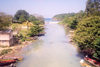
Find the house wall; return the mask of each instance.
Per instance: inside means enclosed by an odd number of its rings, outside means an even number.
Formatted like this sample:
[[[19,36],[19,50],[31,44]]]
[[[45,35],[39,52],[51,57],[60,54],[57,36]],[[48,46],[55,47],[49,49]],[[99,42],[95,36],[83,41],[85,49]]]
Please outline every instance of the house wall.
[[[1,33],[0,36],[0,46],[9,46],[13,45],[13,34],[11,33]]]
[[[0,34],[0,40],[9,40],[10,38],[9,34]]]
[[[4,40],[0,41],[0,46],[11,46],[15,43],[13,43],[13,39],[9,39],[11,40]]]
[[[10,46],[10,44],[8,40],[4,40],[0,41],[0,46]]]

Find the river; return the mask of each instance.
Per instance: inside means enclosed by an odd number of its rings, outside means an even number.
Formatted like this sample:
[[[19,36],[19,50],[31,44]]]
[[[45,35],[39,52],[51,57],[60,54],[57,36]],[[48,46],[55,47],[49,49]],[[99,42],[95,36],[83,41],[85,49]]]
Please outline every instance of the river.
[[[27,47],[28,48],[23,49],[23,53],[24,59],[23,61],[18,63],[17,66],[18,67],[81,67],[79,62],[80,60],[80,58],[76,49],[69,41],[69,37],[67,36],[66,36],[64,28],[60,25],[56,23],[58,22],[46,22],[45,27],[45,32],[46,32],[45,36],[40,37],[39,40],[34,43],[33,43]]]

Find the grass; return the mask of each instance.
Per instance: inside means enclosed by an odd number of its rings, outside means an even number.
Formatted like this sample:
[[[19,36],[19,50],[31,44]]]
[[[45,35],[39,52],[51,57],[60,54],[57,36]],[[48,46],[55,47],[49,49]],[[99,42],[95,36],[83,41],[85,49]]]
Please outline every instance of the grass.
[[[8,53],[12,51],[12,49],[5,49],[1,51],[0,55],[3,55]]]

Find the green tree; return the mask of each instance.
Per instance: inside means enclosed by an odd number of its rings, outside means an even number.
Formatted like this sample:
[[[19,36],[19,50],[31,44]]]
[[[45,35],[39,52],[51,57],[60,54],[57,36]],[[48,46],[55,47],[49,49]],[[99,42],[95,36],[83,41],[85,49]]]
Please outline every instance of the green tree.
[[[29,21],[36,25],[37,24],[38,24],[41,25],[39,24],[43,25],[44,23],[44,18],[42,16],[38,16],[30,15],[28,21]]]
[[[35,25],[31,27],[29,35],[32,36],[38,36],[43,30],[43,28],[42,27],[38,25]]]
[[[2,30],[6,29],[11,25],[12,21],[12,16],[8,15],[4,13],[0,13],[0,30]]]
[[[44,20],[43,16],[39,15],[35,16],[37,20],[37,22],[38,22],[43,25],[44,24]]]
[[[94,58],[95,56],[95,58],[100,60],[100,37],[96,38],[96,40],[94,42],[95,47],[95,51],[93,55]]]
[[[17,22],[21,21],[19,22],[24,22],[28,20],[29,16],[29,13],[24,10],[18,10],[15,15],[13,19],[15,21],[19,21]]]
[[[87,16],[92,16],[90,15],[96,16],[100,16],[100,0],[89,0],[87,1],[86,10]]]
[[[99,50],[100,46],[100,17],[99,16],[96,16],[92,17],[84,18],[78,25],[75,33],[74,40],[77,44],[78,42],[78,45],[81,51],[82,52],[89,55],[94,56],[97,60],[99,58],[100,59],[99,55],[100,57],[100,48]]]
[[[30,15],[28,20],[31,22],[37,21],[36,17],[32,15]]]
[[[70,21],[68,24],[71,29],[76,29],[77,25],[78,22],[76,18],[74,18],[71,20]]]
[[[65,19],[66,17],[70,17],[75,15],[75,13],[66,13],[64,14],[59,14],[54,16],[53,19],[56,20],[61,21]]]
[[[67,14],[63,21],[62,22],[62,23],[67,24],[68,27],[72,29],[76,29],[77,27],[78,21],[79,23],[84,16],[84,12],[82,11],[79,12],[73,15],[71,14]]]

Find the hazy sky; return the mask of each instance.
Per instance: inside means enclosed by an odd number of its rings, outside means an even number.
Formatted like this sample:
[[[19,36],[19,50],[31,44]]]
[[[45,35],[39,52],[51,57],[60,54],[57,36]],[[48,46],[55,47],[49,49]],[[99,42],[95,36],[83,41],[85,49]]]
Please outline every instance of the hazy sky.
[[[75,12],[79,12],[80,10],[84,10],[86,6],[86,1],[88,0],[0,0],[0,12],[3,12],[14,15],[15,14],[17,10],[21,9],[25,10],[31,14],[39,14],[44,16],[45,17],[51,17],[55,15],[56,14],[64,13]]]

